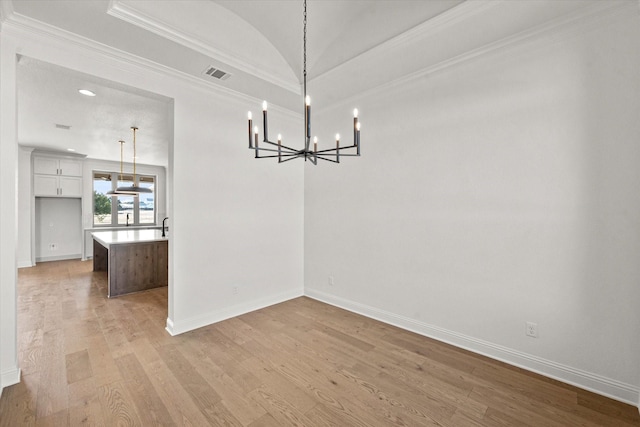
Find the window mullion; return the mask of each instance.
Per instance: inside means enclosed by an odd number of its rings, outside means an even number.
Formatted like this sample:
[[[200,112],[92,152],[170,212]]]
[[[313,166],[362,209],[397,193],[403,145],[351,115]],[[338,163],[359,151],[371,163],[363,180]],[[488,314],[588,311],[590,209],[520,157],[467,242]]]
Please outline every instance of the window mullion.
[[[136,225],[140,225],[140,197],[138,196],[139,197],[134,197],[134,224]],[[134,185],[137,186],[139,185],[139,176],[135,179]]]
[[[111,206],[111,226],[118,226],[118,197],[111,197],[112,201]],[[118,184],[118,173],[112,172],[111,177],[112,191],[116,191]]]

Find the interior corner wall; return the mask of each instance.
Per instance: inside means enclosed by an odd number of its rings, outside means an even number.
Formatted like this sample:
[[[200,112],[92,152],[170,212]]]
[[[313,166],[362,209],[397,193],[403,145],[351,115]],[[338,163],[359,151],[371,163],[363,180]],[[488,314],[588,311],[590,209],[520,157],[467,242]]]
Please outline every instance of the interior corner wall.
[[[550,37],[487,55],[363,95],[356,101],[362,116],[362,158],[344,160],[342,165],[305,168],[305,294],[550,376],[636,405],[640,383],[640,309],[640,222],[640,143],[640,26],[638,15],[630,14],[597,28],[564,37]],[[315,127],[337,129],[350,109],[341,105],[315,117]],[[525,321],[538,323],[538,339],[525,336]]]
[[[260,101],[242,102],[214,96],[202,96],[194,92],[192,96],[176,98],[174,103],[176,140],[173,149],[173,211],[170,215],[173,267],[173,278],[174,318],[183,320],[167,325],[171,333],[179,333],[302,295],[303,291],[303,171],[301,163],[291,162],[282,165],[266,160],[257,161],[247,147],[246,111],[260,106]],[[283,134],[295,135],[299,117],[288,118],[278,115]]]
[[[32,251],[32,234],[33,218],[32,211],[34,200],[32,193],[32,179],[31,156],[32,148],[18,147],[18,236],[16,260],[18,268],[29,267],[35,265],[35,260]]]
[[[0,32],[0,201],[0,269],[0,392],[5,387],[18,382],[20,378],[20,371],[17,358],[16,301],[16,289],[17,193],[16,195],[18,153],[16,141],[15,110],[16,97],[15,82],[16,62],[15,51],[9,39],[5,36],[4,25]]]

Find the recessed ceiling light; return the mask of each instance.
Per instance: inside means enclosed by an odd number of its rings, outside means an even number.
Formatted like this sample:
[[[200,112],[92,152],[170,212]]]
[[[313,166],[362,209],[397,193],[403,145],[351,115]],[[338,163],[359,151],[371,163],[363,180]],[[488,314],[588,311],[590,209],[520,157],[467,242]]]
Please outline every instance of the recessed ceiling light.
[[[71,148],[67,148],[67,151],[73,152],[77,151],[75,149]]]
[[[80,89],[79,92],[80,93],[87,96],[91,96],[92,97],[97,95],[93,92],[87,89]]]

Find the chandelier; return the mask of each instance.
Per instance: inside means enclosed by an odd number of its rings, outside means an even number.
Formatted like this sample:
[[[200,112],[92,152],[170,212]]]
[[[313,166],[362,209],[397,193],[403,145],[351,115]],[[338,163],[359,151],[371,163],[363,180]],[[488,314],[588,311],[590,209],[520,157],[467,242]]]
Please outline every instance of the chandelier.
[[[248,114],[248,129],[249,149],[255,150],[255,158],[277,158],[279,163],[285,162],[297,158],[303,158],[310,161],[316,166],[318,159],[336,163],[340,163],[340,158],[346,156],[360,156],[360,122],[358,118],[358,110],[354,108],[353,129],[353,145],[340,146],[340,134],[335,134],[335,147],[318,150],[318,140],[316,136],[313,137],[313,147],[311,147],[311,117],[310,98],[307,94],[306,44],[307,38],[307,1],[304,0],[303,31],[303,90],[305,127],[304,148],[296,149],[283,144],[281,134],[277,135],[277,142],[270,141],[268,137],[267,108],[267,102],[263,101],[263,136],[262,143],[259,143],[259,126],[253,126],[251,110]],[[350,152],[341,152],[348,149]]]

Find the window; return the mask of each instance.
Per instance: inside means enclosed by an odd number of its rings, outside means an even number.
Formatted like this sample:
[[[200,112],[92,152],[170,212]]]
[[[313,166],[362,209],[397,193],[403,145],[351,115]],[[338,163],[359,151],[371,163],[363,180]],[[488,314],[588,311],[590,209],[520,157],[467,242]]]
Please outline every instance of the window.
[[[138,196],[120,195],[116,197],[105,194],[121,186],[132,186],[133,182],[133,175],[129,174],[121,175],[115,172],[93,172],[93,193],[94,197],[93,212],[93,220],[94,226],[152,225],[156,223],[155,196],[155,176],[137,175],[135,184],[152,190],[152,193],[142,193]]]
[[[142,193],[139,197],[139,224],[155,224],[155,216],[156,218],[155,209],[155,190],[151,193]],[[139,176],[139,186],[154,190],[154,177],[150,176]]]
[[[94,172],[93,185],[93,196],[94,202],[93,215],[94,219],[93,221],[94,225],[111,225],[112,209],[112,197],[106,195],[106,191],[111,191],[112,187],[111,178],[111,174],[105,173]]]

